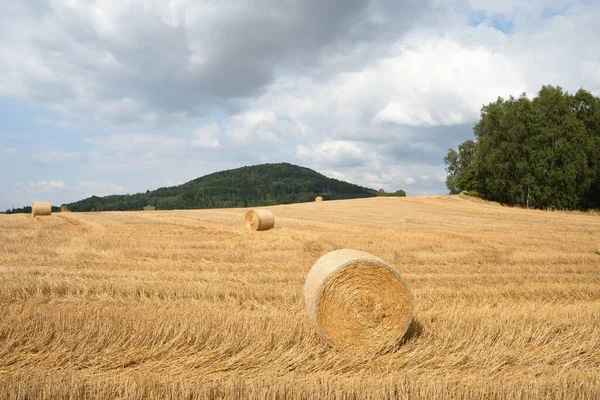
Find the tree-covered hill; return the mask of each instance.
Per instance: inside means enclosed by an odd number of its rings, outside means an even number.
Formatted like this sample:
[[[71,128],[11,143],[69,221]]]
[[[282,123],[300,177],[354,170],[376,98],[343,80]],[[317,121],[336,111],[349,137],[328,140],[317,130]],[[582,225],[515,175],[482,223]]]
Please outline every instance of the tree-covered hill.
[[[285,163],[277,163],[244,167],[210,174],[193,180],[178,186],[160,188],[156,190],[130,195],[114,195],[103,197],[92,196],[86,199],[65,205],[71,211],[113,211],[140,210],[146,206],[153,206],[160,210],[171,209],[193,209],[260,206],[314,201],[315,197],[319,195],[326,200],[373,197],[378,195],[377,191],[335,179],[329,178],[310,169]]]
[[[573,94],[565,93],[560,87],[544,86],[532,100],[528,99],[524,94],[518,98],[510,97],[507,101],[501,98],[483,107],[481,111],[481,119],[474,127],[475,141],[469,140],[459,145],[458,152],[451,148],[444,160],[448,174],[446,185],[453,194],[464,190],[478,192],[482,197],[507,204],[544,209],[585,209],[600,208],[600,99],[582,89]]]

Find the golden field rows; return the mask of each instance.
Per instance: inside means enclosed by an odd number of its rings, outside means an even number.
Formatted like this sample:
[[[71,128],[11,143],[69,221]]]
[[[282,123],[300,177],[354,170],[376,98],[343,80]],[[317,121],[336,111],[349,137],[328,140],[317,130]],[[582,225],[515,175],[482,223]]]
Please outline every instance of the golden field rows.
[[[243,224],[245,209],[83,213],[60,213],[34,219],[28,215],[0,215],[0,399],[54,398],[413,398],[536,398],[600,399],[600,255],[596,253],[600,223],[598,214],[553,212],[516,209],[458,196],[441,196],[320,202],[271,207],[277,221],[274,229],[261,232],[247,231]],[[404,342],[391,352],[375,354],[330,349],[309,322],[302,296],[304,281],[312,264],[324,253],[341,248],[365,250],[395,266],[413,290],[415,320]]]

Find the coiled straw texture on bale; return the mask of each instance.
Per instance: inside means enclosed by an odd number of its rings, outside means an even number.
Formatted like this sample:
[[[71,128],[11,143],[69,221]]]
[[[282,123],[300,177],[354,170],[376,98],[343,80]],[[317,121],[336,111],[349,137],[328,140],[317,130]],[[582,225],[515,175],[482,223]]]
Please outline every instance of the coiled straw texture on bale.
[[[320,333],[332,347],[341,349],[358,348],[371,351],[389,348],[399,342],[406,333],[412,321],[413,299],[409,288],[399,273],[379,258],[366,252],[348,249],[331,251],[318,259],[309,271],[304,288],[304,297],[309,317]]]
[[[44,216],[51,215],[51,203],[49,202],[33,202],[32,205],[32,215],[33,217],[38,216]]]
[[[258,231],[267,230],[273,228],[275,221],[273,213],[269,210],[263,209],[256,210],[250,210],[246,213],[245,217],[245,221],[247,228],[254,231]]]
[[[324,200],[323,199],[321,196],[317,196],[315,199],[315,201],[319,202]]]

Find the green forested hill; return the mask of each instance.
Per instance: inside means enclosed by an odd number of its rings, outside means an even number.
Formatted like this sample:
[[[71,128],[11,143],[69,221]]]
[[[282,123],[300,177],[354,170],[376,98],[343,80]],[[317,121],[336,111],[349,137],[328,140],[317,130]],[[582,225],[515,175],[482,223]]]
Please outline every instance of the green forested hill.
[[[378,196],[378,191],[335,179],[329,178],[310,169],[285,163],[257,165],[213,173],[193,180],[178,186],[160,188],[156,190],[130,195],[114,195],[103,197],[95,196],[66,205],[70,211],[111,211],[140,210],[145,206],[154,206],[158,209],[192,209],[259,206],[313,201],[318,194],[325,199],[346,199]]]

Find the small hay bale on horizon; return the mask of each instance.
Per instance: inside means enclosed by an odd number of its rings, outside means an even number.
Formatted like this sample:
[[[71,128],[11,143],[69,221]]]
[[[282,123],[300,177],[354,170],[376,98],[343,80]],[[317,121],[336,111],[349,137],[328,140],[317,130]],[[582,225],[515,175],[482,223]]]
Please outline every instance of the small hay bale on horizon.
[[[323,199],[321,196],[317,196],[315,199],[316,202],[320,202],[324,200]]]
[[[245,223],[247,228],[254,231],[258,231],[267,230],[273,228],[275,221],[273,213],[269,210],[265,209],[259,209],[255,210],[250,210],[246,213],[245,218]]]
[[[379,258],[366,252],[349,249],[343,249],[330,252],[318,259],[309,271],[304,288],[304,299],[310,319],[324,339],[334,348],[373,351],[388,349],[397,344],[405,335],[412,321],[413,299],[409,287],[397,271]]]

